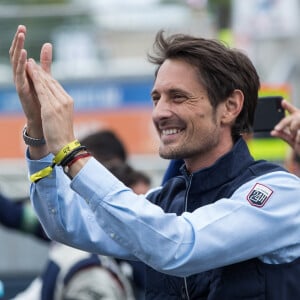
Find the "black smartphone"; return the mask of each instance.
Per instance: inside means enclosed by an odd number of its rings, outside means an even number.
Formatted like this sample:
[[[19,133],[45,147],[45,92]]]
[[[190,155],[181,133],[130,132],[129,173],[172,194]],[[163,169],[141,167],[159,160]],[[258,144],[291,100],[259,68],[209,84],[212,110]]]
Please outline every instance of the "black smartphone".
[[[267,96],[265,97],[259,97],[256,109],[254,118],[253,131],[255,133],[265,133],[267,134],[274,129],[275,125],[285,116],[285,112],[281,105],[281,102],[284,98],[280,96]]]

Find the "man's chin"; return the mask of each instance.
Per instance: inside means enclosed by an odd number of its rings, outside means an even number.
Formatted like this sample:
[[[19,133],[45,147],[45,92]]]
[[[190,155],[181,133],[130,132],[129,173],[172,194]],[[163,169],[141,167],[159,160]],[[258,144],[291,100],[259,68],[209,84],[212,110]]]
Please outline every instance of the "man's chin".
[[[161,158],[170,160],[175,159],[181,159],[182,157],[182,156],[173,151],[163,151],[161,150],[160,149],[159,154]]]

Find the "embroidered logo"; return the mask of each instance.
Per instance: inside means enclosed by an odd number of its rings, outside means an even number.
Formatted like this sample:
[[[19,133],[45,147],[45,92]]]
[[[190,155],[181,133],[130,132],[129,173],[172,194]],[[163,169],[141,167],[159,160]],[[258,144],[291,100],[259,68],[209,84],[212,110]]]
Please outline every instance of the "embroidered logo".
[[[271,196],[273,192],[271,189],[266,186],[259,183],[256,183],[254,187],[251,190],[247,197],[247,199],[251,205],[259,207],[263,207],[268,200]]]

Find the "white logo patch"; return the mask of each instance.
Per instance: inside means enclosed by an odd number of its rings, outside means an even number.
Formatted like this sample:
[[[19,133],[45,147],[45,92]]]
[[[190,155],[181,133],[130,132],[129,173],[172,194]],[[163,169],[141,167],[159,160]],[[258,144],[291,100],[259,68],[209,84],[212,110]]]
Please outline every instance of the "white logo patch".
[[[263,207],[268,200],[271,196],[273,192],[271,189],[264,185],[259,183],[256,183],[254,187],[252,188],[250,192],[247,196],[247,199],[251,205],[259,207]]]

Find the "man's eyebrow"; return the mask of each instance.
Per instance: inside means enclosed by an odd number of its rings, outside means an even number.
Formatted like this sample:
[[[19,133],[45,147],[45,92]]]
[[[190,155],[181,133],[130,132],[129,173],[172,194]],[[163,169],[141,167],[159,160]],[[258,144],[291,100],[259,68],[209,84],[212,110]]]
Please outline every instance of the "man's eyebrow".
[[[170,94],[175,93],[179,93],[177,92],[187,94],[189,93],[185,90],[178,88],[172,88],[168,91]]]
[[[170,88],[169,90],[168,88],[166,92],[169,94],[178,93],[178,92],[180,93],[189,94],[189,92],[185,90],[178,88]],[[151,93],[151,95],[155,94],[159,94],[159,93],[155,88]]]

